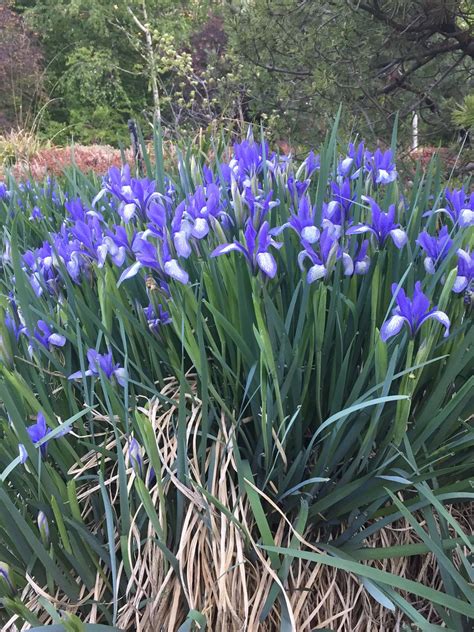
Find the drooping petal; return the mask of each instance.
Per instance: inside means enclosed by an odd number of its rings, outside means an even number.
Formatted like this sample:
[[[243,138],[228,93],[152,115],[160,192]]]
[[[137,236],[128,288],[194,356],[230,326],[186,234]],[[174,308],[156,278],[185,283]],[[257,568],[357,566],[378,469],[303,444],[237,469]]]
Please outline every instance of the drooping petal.
[[[344,252],[342,255],[342,259],[344,271],[345,276],[351,276],[354,272],[354,264],[353,260],[349,254]]]
[[[176,259],[169,259],[164,265],[164,271],[171,277],[183,284],[187,284],[189,280],[189,276],[187,272],[180,267]]]
[[[120,246],[117,250],[116,254],[115,254],[111,257],[112,261],[115,266],[120,267],[122,266],[125,260],[126,256],[126,250],[124,246]]]
[[[79,370],[79,371],[76,372],[68,376],[68,380],[73,380],[82,378],[84,376],[88,376],[88,377],[93,375],[93,373],[91,370],[87,370],[83,372]]]
[[[124,204],[124,205],[121,212],[121,216],[122,216],[125,223],[128,223],[133,216],[134,216],[136,207],[135,203],[127,203],[129,204]]]
[[[464,291],[468,284],[468,280],[466,276],[457,276],[454,283],[453,287],[453,291],[456,293],[460,293],[460,292]]]
[[[424,260],[424,265],[425,269],[428,274],[434,274],[435,272],[435,267],[433,259],[430,257],[426,257]]]
[[[219,246],[212,252],[210,256],[213,257],[219,256],[234,251],[242,252],[245,254],[247,254],[245,250],[241,245],[236,243],[230,244],[223,244]]]
[[[189,244],[187,232],[185,230],[181,230],[174,233],[173,241],[178,255],[184,258],[188,258],[192,252],[190,244]]]
[[[308,284],[312,283],[317,280],[323,278],[326,274],[327,270],[325,266],[317,264],[311,267],[308,272],[306,277]]]
[[[430,319],[434,319],[441,323],[445,328],[444,337],[448,337],[450,332],[450,320],[446,314],[440,310],[433,310],[424,316],[421,320],[418,326],[417,332],[421,325],[425,322]]]
[[[398,334],[401,330],[405,322],[410,325],[409,321],[404,317],[400,315],[394,315],[387,320],[382,326],[380,333],[381,338],[384,343],[390,338]]]
[[[311,244],[316,243],[320,236],[320,232],[316,226],[307,226],[302,229],[301,233],[301,237],[306,241]]]
[[[273,255],[267,252],[259,252],[256,257],[257,264],[262,271],[270,278],[274,278],[277,271],[277,265]]]
[[[104,243],[97,247],[97,257],[98,267],[101,268],[104,266],[106,258],[108,252],[108,248],[107,244]]]
[[[348,228],[346,231],[346,235],[362,234],[367,232],[371,232],[376,235],[376,231],[369,226],[363,224],[359,224]]]
[[[66,342],[66,338],[63,336],[56,333],[53,333],[53,334],[49,336],[48,341],[50,345],[58,346],[60,347],[64,346]]]
[[[390,235],[395,245],[398,249],[400,249],[407,243],[408,239],[408,237],[404,230],[400,229],[393,229],[390,231]]]
[[[28,454],[24,445],[23,444],[19,444],[18,447],[19,449],[20,463],[23,464],[27,461],[28,457]]]
[[[194,223],[192,230],[192,235],[198,239],[202,239],[208,234],[209,230],[209,225],[206,219],[197,217]]]
[[[127,379],[127,374],[126,369],[122,367],[119,367],[115,369],[113,373],[119,385],[123,387],[125,386]]]
[[[119,279],[117,283],[117,287],[121,285],[122,282],[135,276],[138,272],[142,266],[142,264],[138,261],[137,261],[124,270]]]
[[[465,227],[474,225],[474,211],[470,209],[466,208],[460,210],[459,217],[459,224],[461,227]]]

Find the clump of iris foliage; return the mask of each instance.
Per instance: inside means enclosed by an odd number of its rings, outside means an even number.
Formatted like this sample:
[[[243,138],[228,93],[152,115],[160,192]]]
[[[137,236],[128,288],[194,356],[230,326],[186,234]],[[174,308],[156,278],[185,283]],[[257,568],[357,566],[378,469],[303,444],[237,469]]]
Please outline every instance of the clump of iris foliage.
[[[1,189],[0,213],[2,236],[0,331],[1,335],[0,398],[0,590],[5,617],[15,613],[34,625],[39,621],[19,598],[27,574],[48,591],[77,599],[79,581],[93,588],[98,567],[106,581],[106,594],[98,608],[104,623],[113,625],[133,561],[127,545],[132,512],[166,479],[146,418],[136,411],[146,398],[159,397],[165,379],[172,376],[182,385],[175,431],[179,443],[174,475],[187,486],[186,420],[191,378],[196,381],[203,414],[197,448],[203,471],[220,423],[232,431],[240,493],[249,495],[257,539],[278,573],[285,573],[284,556],[304,557],[358,574],[373,597],[388,607],[398,607],[422,629],[426,621],[395,588],[404,588],[431,602],[449,630],[468,629],[474,606],[469,554],[473,543],[447,511],[446,504],[472,502],[473,329],[472,323],[474,194],[469,194],[469,182],[452,187],[443,183],[435,162],[415,175],[410,187],[400,181],[393,150],[372,152],[361,143],[339,148],[336,125],[322,147],[301,160],[275,154],[262,139],[251,136],[230,148],[217,140],[211,158],[184,148],[165,172],[158,129],[155,140],[156,165],[146,159],[147,176],[113,169],[100,181],[72,169],[60,182],[6,182]],[[385,556],[384,550],[364,549],[365,538],[401,518],[407,519],[421,538],[417,553],[432,552],[443,573],[440,592],[367,567],[363,561]],[[272,549],[274,528],[280,517],[254,489],[258,488],[280,508],[302,533],[317,527],[323,556],[298,549]],[[173,561],[187,497],[175,491],[173,497],[158,494],[166,524],[156,535]],[[104,485],[104,457],[115,462],[121,492],[113,505]],[[75,481],[69,471],[91,450],[98,454],[97,472]],[[90,514],[83,518],[76,489],[83,484],[98,487]],[[97,415],[113,420],[106,435]],[[117,565],[124,562],[125,572],[117,577]],[[386,555],[412,554],[401,548]],[[131,470],[135,483],[126,491]],[[144,501],[142,515],[152,510]]]

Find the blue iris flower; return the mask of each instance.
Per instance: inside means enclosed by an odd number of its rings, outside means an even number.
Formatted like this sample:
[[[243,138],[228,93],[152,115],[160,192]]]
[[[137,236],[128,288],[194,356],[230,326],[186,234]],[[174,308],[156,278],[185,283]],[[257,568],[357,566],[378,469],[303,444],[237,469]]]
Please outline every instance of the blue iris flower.
[[[399,250],[407,243],[408,239],[407,234],[400,227],[400,225],[395,223],[395,205],[390,205],[387,214],[383,212],[373,198],[369,197],[363,196],[364,201],[368,201],[370,205],[372,213],[371,223],[354,225],[347,229],[346,235],[361,234],[370,232],[375,238],[379,247],[383,247],[390,236],[396,246]]]
[[[270,229],[267,221],[263,222],[260,228],[257,232],[249,218],[245,227],[243,243],[235,241],[232,243],[223,244],[219,246],[211,253],[211,257],[219,256],[234,251],[244,254],[254,273],[259,269],[267,276],[271,278],[275,277],[277,270],[277,265],[273,256],[269,251],[270,245],[278,249],[283,245],[276,242],[271,238],[273,233]]]
[[[428,298],[421,290],[421,282],[416,282],[412,301],[407,297],[403,289],[396,284],[392,284],[392,295],[395,295],[397,305],[392,312],[393,315],[383,324],[380,333],[381,339],[385,342],[390,338],[400,333],[404,325],[407,326],[410,336],[414,337],[425,322],[430,319],[438,320],[445,328],[444,338],[449,335],[450,325],[450,321],[447,315],[435,307],[430,310],[430,302]]]

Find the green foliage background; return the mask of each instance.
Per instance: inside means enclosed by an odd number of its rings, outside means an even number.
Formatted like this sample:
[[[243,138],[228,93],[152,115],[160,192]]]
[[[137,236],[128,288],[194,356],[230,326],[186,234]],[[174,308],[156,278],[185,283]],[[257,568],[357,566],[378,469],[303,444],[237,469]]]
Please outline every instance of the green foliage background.
[[[472,8],[462,0],[369,1],[331,0],[316,2],[289,0],[130,0],[58,0],[19,0],[12,3],[13,9],[21,13],[38,37],[44,52],[45,79],[44,92],[52,100],[42,113],[42,128],[45,135],[65,142],[73,135],[78,141],[116,143],[127,140],[126,121],[131,116],[142,122],[151,121],[153,108],[151,78],[154,73],[159,83],[163,124],[174,136],[207,127],[217,121],[229,127],[251,120],[264,123],[275,138],[297,143],[314,143],[321,140],[331,115],[342,101],[346,109],[343,126],[349,137],[354,131],[372,139],[389,135],[396,112],[400,112],[400,138],[409,140],[412,112],[416,109],[420,115],[420,133],[424,144],[450,143],[455,137],[457,119],[453,123],[452,112],[472,90],[474,41]],[[145,37],[133,16],[149,26],[155,54],[154,68],[147,59]],[[462,47],[455,35],[461,32]]]

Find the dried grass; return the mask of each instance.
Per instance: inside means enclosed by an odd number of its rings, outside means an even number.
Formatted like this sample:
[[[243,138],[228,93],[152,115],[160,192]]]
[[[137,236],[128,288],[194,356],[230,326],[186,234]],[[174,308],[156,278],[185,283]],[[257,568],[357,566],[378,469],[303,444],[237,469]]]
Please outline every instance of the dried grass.
[[[208,455],[206,476],[211,478],[208,490],[250,534],[250,543],[228,515],[210,503],[200,489],[205,487],[198,464],[197,437],[201,422],[200,402],[194,392],[189,398],[189,415],[187,427],[189,482],[186,487],[176,478],[175,467],[177,444],[174,424],[178,411],[170,406],[164,408],[156,399],[140,409],[149,419],[153,427],[164,473],[168,478],[165,490],[169,496],[179,490],[187,497],[178,549],[179,575],[170,567],[156,541],[156,534],[150,523],[145,539],[137,524],[142,508],[133,516],[128,542],[128,552],[133,570],[127,584],[125,597],[119,604],[118,628],[132,632],[175,632],[184,621],[190,608],[205,614],[208,630],[219,632],[257,631],[270,632],[280,630],[281,609],[277,599],[265,621],[259,621],[273,582],[279,581],[266,556],[253,539],[256,533],[248,498],[237,487],[236,464],[232,448],[232,431],[223,420],[213,450],[214,469],[210,473],[211,451]],[[406,622],[402,613],[386,610],[371,598],[355,576],[323,565],[296,559],[291,566],[287,580],[282,588],[294,630],[304,632],[327,627],[338,632],[397,632]],[[431,554],[404,558],[395,558],[369,562],[378,568],[438,589],[442,587],[439,569]],[[50,596],[29,577],[23,597],[27,606],[36,612],[45,623],[50,622],[37,600],[39,596],[46,597],[59,609],[74,613],[89,599],[101,602],[105,591],[104,579],[98,573],[95,589],[88,594],[83,588],[78,604],[65,603],[58,595]],[[409,525],[401,521],[381,530],[367,541],[365,545],[377,547],[420,542]],[[287,517],[274,505],[281,518],[274,535],[276,546],[288,546],[293,533]],[[432,605],[411,595],[404,595],[432,624],[441,624]],[[79,494],[85,520],[91,516],[91,499],[99,491],[97,487],[82,487]],[[107,483],[111,502],[118,501],[118,476],[115,464],[110,460]],[[92,453],[84,457],[81,467],[70,472],[76,479],[97,468],[97,455]],[[450,508],[453,515],[469,532],[474,515],[474,507],[460,509]],[[303,540],[305,547],[317,551],[318,531],[310,528]],[[157,484],[150,490],[161,524],[165,523],[164,508],[160,506],[158,488]],[[179,385],[170,379],[162,394],[177,400]],[[99,610],[92,605],[86,620],[89,624],[101,622]],[[16,631],[14,616],[3,630]],[[133,485],[134,471],[129,468],[129,488]],[[114,440],[108,443],[107,450],[115,450]],[[107,424],[110,420],[98,416],[97,420]],[[119,577],[125,574],[123,563],[119,569]]]

